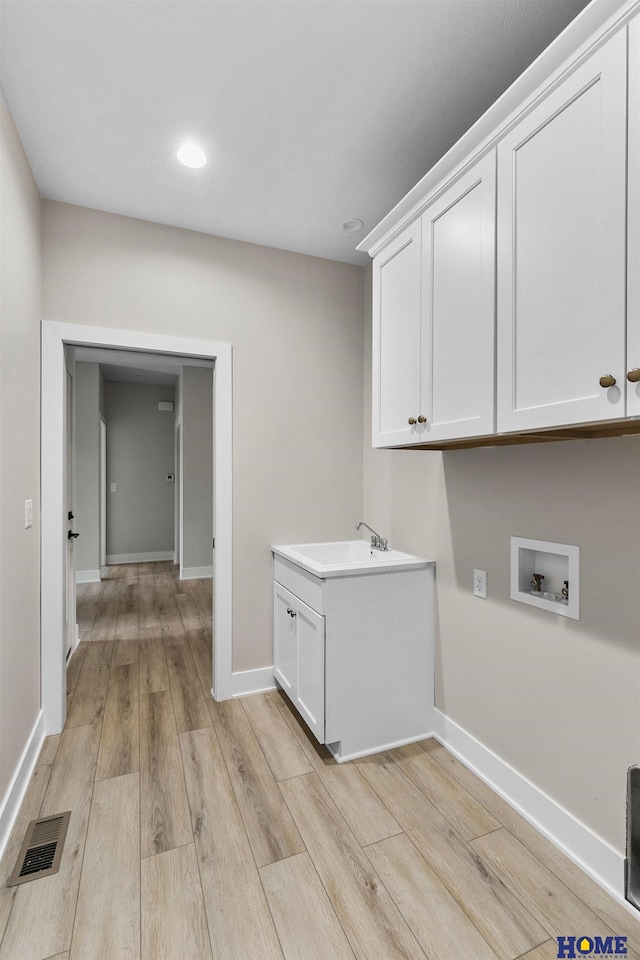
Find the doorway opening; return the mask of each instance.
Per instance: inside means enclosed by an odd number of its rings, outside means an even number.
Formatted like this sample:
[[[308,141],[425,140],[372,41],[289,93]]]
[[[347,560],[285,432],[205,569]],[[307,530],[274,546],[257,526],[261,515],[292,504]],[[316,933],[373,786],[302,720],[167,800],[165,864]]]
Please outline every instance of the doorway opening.
[[[212,530],[214,534],[213,564],[193,562],[190,574],[183,561],[190,556],[184,541],[184,526],[178,541],[173,542],[170,560],[180,559],[181,571],[186,577],[207,576],[209,566],[213,575],[213,650],[214,680],[212,694],[218,701],[231,697],[232,590],[231,567],[231,345],[178,337],[43,321],[42,332],[42,697],[46,733],[60,732],[65,721],[65,617],[69,579],[66,564],[61,562],[67,548],[67,517],[64,511],[65,492],[68,395],[65,349],[72,347],[81,358],[87,350],[126,351],[141,368],[149,369],[159,354],[183,367],[206,369],[213,367],[209,424],[199,433],[213,453],[213,490],[208,506],[211,523],[199,525],[200,536],[205,529],[207,544]],[[109,418],[98,430],[98,487],[107,487],[94,520],[97,531],[95,568],[100,574],[122,555],[110,553],[109,502],[111,481],[108,453]],[[171,488],[169,500],[174,502],[176,468],[167,470],[163,481]],[[185,423],[179,423],[180,456],[184,456]],[[181,476],[179,504],[184,515],[185,478]],[[168,527],[172,533],[180,528],[172,515]],[[170,445],[173,450],[176,434],[171,423]]]

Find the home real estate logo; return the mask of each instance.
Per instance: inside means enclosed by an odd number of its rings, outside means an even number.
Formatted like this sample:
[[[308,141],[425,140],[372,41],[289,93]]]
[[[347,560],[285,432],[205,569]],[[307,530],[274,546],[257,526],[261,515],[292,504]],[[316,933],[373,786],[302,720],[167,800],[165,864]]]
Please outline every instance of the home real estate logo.
[[[587,936],[557,936],[558,947],[557,958],[566,958],[570,959],[582,957],[613,956],[627,956],[626,936],[591,937]]]

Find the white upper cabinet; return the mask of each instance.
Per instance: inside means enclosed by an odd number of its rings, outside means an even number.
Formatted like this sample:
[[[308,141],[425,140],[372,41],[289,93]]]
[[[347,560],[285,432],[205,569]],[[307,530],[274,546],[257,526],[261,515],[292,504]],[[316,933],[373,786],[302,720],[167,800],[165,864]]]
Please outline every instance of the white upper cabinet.
[[[420,219],[413,223],[374,260],[373,329],[373,446],[405,445],[488,434],[494,430],[495,222],[495,155],[492,151],[427,207]]]
[[[498,146],[498,432],[518,431],[619,418],[626,415],[625,268],[626,198],[626,30],[620,30],[503,137]]]
[[[636,378],[640,371],[640,15],[629,24],[629,70],[628,159],[628,264],[627,277],[628,289],[627,312],[628,341],[627,356],[627,380],[627,412],[629,416],[640,416],[640,383]]]
[[[410,419],[417,421],[420,414],[421,392],[421,226],[418,220],[401,233],[373,262],[373,414],[372,418],[373,446],[384,447],[414,442]]]
[[[422,215],[422,333],[423,389],[419,410],[427,422],[415,425],[416,439],[421,443],[491,434],[494,428],[495,257],[495,154],[493,150],[428,207]]]

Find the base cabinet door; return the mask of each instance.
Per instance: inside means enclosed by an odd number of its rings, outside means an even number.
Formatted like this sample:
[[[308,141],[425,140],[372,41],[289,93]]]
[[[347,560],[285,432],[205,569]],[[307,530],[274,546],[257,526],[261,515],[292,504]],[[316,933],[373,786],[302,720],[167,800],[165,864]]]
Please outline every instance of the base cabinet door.
[[[625,417],[625,237],[626,213],[626,35],[623,29],[599,49],[505,135],[498,145],[498,432],[509,432]]]
[[[298,657],[298,675],[297,694],[295,701],[299,711],[318,740],[324,743],[325,719],[325,619],[305,605],[298,602],[295,613],[297,625]]]
[[[320,742],[324,742],[325,722],[325,618],[307,605],[279,583],[274,582],[274,676]]]
[[[277,680],[289,697],[294,701],[297,693],[298,645],[296,619],[291,614],[297,600],[290,592],[276,582],[274,586],[274,605],[273,609],[274,623],[273,637],[274,647],[274,673]]]

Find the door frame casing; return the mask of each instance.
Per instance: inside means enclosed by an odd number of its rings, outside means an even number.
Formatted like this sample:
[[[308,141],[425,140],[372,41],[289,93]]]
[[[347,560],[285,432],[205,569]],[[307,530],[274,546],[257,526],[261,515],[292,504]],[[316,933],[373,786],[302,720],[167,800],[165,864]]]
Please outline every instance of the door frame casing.
[[[214,687],[211,693],[217,701],[232,697],[232,348],[230,344],[191,338],[42,320],[41,431],[41,547],[41,661],[42,705],[46,735],[62,731],[66,716],[66,666],[64,652],[64,575],[66,524],[64,508],[64,392],[66,388],[64,346],[90,346],[209,359],[214,361],[213,389],[214,479],[213,511],[216,548],[213,554],[214,572]]]

